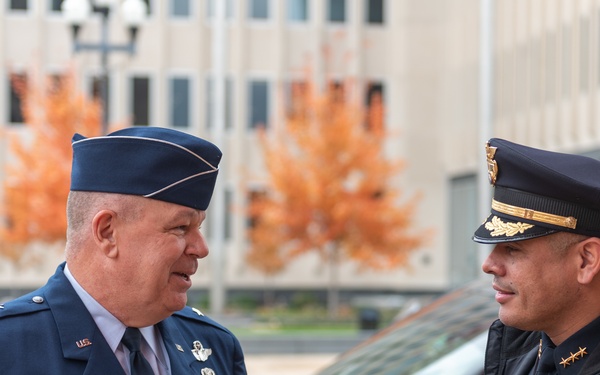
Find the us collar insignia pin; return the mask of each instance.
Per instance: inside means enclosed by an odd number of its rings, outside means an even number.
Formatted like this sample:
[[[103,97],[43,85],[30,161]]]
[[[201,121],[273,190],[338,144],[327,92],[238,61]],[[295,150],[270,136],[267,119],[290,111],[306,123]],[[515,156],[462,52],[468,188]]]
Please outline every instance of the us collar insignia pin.
[[[211,368],[203,368],[201,371],[201,375],[215,375],[214,369],[213,371]]]
[[[207,360],[208,358],[212,353],[212,349],[203,347],[200,341],[197,340],[193,342],[193,349],[191,350],[196,359],[203,362]]]
[[[488,141],[485,148],[486,150],[486,155],[488,170],[488,175],[491,185],[495,185],[498,172],[498,167],[497,163],[494,159],[495,154],[497,150],[497,147],[491,147]]]
[[[85,339],[79,340],[76,343],[77,347],[81,349],[82,348],[92,345],[92,342],[87,338],[83,338]]]
[[[571,355],[565,359],[566,358],[560,358],[563,360],[559,363],[561,364],[566,368],[567,366],[572,364],[573,363],[577,360],[581,359],[584,355],[588,354],[586,351],[587,347],[583,348],[579,347],[579,351],[575,353],[570,353]]]
[[[182,346],[178,344],[174,344],[176,345],[176,349],[181,352],[184,352],[184,350]]]

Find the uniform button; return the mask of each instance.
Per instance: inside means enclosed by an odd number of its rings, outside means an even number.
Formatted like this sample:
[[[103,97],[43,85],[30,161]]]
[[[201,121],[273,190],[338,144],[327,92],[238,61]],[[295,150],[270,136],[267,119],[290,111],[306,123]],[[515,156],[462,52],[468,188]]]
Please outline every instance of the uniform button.
[[[43,303],[44,302],[44,298],[40,296],[34,296],[32,299],[33,302],[39,304]]]

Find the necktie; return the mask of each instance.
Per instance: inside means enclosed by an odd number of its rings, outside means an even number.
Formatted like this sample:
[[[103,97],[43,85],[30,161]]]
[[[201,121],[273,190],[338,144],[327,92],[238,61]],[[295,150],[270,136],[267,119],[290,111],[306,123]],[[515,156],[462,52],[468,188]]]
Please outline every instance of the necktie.
[[[121,341],[130,352],[129,356],[130,362],[131,375],[154,375],[154,373],[151,366],[140,350],[142,336],[138,328],[127,327]]]
[[[556,374],[556,369],[554,359],[554,347],[546,346],[542,351],[541,357],[539,359],[537,368],[536,375]]]

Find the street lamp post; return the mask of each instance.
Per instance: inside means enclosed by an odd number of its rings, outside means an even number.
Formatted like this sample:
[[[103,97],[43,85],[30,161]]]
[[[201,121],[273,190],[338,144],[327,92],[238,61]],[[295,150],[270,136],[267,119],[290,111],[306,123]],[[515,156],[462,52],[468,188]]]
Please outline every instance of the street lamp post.
[[[62,2],[62,9],[65,19],[72,25],[73,49],[75,53],[83,51],[99,51],[101,55],[100,94],[103,103],[102,126],[102,134],[106,134],[108,130],[108,56],[110,52],[125,52],[131,55],[135,54],[135,46],[137,33],[139,25],[146,17],[147,13],[147,4],[142,0],[124,0],[121,4],[121,10],[124,22],[128,26],[129,32],[129,42],[124,44],[111,44],[108,39],[108,21],[111,11],[112,6],[119,2],[118,0],[90,0],[68,0]],[[99,42],[95,43],[87,43],[79,41],[79,32],[83,23],[88,20],[92,13],[97,13],[102,16],[101,31],[101,37]]]

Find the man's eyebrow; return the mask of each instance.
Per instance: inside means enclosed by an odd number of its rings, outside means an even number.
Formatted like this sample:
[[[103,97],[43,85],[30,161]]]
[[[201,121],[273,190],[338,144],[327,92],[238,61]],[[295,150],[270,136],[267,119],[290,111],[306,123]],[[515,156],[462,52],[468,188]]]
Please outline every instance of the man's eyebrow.
[[[205,215],[204,211],[202,211],[191,209],[187,209],[185,210],[181,210],[176,213],[170,218],[169,222],[175,222],[179,220],[187,219],[191,219],[195,217],[199,217],[200,221],[204,220],[206,215]]]

